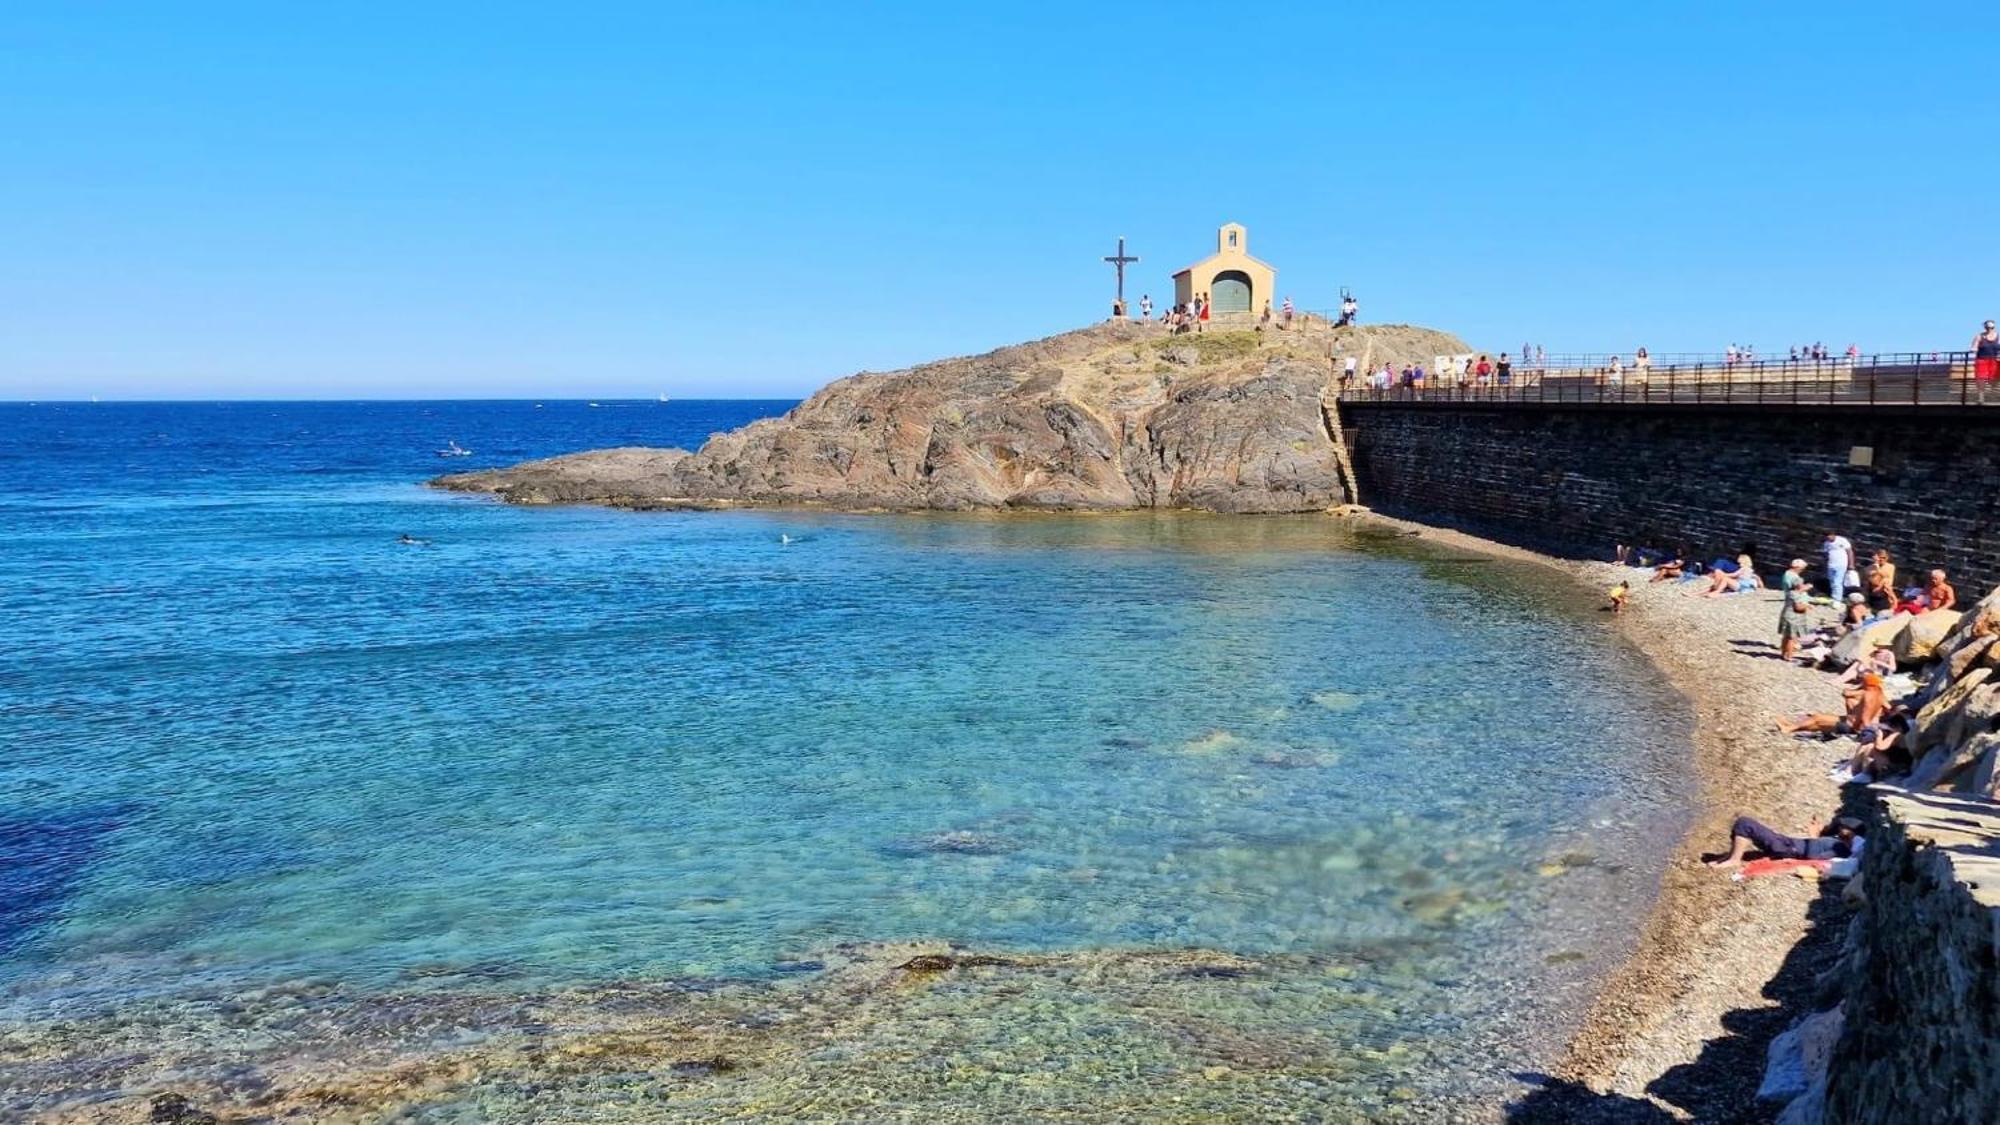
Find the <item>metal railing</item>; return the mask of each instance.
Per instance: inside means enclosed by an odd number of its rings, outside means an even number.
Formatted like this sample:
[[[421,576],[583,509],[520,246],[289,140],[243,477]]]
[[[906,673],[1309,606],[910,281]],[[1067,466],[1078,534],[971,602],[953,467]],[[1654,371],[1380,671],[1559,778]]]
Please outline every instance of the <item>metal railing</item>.
[[[1462,402],[1634,405],[1732,404],[1751,405],[1961,406],[2000,405],[2000,382],[1977,379],[1972,352],[1887,353],[1825,360],[1700,360],[1690,363],[1654,363],[1646,367],[1515,367],[1503,382],[1498,374],[1429,376],[1422,385],[1376,386],[1367,373],[1357,372],[1352,381],[1338,387],[1338,400],[1344,403],[1392,402],[1444,404]]]

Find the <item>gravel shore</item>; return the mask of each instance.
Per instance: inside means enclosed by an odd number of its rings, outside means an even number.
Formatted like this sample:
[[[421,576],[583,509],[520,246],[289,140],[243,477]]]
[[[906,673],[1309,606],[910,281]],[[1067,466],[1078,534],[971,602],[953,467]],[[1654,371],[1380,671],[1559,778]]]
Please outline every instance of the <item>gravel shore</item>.
[[[1781,713],[1840,710],[1839,692],[1829,675],[1778,661],[1774,641],[1781,598],[1772,590],[1704,600],[1696,583],[1646,583],[1644,572],[1607,564],[1564,561],[1443,529],[1369,516],[1380,522],[1459,548],[1544,563],[1603,590],[1623,577],[1634,584],[1625,614],[1608,618],[1690,702],[1697,724],[1691,755],[1701,794],[1692,830],[1683,840],[1660,842],[1674,854],[1634,954],[1606,983],[1555,1074],[1511,1109],[1513,1121],[1758,1121],[1765,1116],[1754,1100],[1767,1044],[1793,1017],[1786,1003],[1804,995],[1838,948],[1841,927],[1836,899],[1814,881],[1779,876],[1738,882],[1703,865],[1701,856],[1723,850],[1732,818],[1743,813],[1794,833],[1834,814],[1842,797],[1826,772],[1851,749],[1851,742],[1819,743],[1780,735],[1772,722]]]

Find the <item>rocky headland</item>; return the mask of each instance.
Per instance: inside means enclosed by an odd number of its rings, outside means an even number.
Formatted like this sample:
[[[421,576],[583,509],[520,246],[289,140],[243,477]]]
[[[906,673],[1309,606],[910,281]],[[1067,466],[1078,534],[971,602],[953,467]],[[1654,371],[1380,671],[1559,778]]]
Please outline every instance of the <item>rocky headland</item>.
[[[1239,513],[1314,511],[1348,502],[1322,400],[1337,356],[1356,356],[1362,367],[1432,361],[1436,355],[1470,350],[1455,336],[1428,328],[1395,325],[1337,328],[1311,317],[1285,329],[1216,323],[1203,333],[1174,336],[1155,323],[1111,322],[975,356],[941,360],[890,373],[860,373],[833,382],[782,416],[711,437],[699,450],[624,448],[589,451],[493,470],[441,476],[431,483],[444,489],[494,494],[512,503],[595,503],[636,508],[807,505],[844,509],[996,509],[1097,510],[1179,508]]]

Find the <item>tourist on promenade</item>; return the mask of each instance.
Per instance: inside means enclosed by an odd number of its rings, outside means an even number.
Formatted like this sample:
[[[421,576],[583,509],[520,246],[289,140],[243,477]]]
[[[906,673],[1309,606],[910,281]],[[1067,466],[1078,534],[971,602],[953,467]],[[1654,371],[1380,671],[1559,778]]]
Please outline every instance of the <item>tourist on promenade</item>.
[[[1781,578],[1781,589],[1784,594],[1778,629],[1780,640],[1780,658],[1788,662],[1796,658],[1801,641],[1812,631],[1809,594],[1810,586],[1803,576],[1808,564],[1804,559],[1795,559]]]
[[[1884,717],[1889,708],[1884,689],[1884,676],[1874,672],[1864,672],[1860,678],[1860,687],[1842,693],[1847,709],[1843,714],[1809,713],[1801,714],[1790,720],[1776,719],[1776,728],[1781,734],[1792,735],[1803,733],[1840,736],[1861,735]]]
[[[1611,357],[1608,372],[1608,381],[1613,386],[1621,386],[1623,379],[1623,362],[1621,356],[1615,354]]]
[[[1946,610],[1954,608],[1956,604],[1956,591],[1948,582],[1946,572],[1941,569],[1933,569],[1929,575],[1929,582],[1922,593],[1930,610]]]
[[[1635,378],[1642,383],[1648,379],[1650,371],[1651,363],[1649,352],[1645,347],[1641,346],[1637,350],[1634,363]]]
[[[1989,388],[2000,378],[2000,329],[1996,329],[1996,322],[1990,319],[1985,321],[1981,331],[1975,336],[1972,347],[1975,354],[1974,374],[1979,404],[1986,405]]]
[[[1741,866],[1748,850],[1753,847],[1771,859],[1830,859],[1859,857],[1865,844],[1864,823],[1855,817],[1838,817],[1829,825],[1814,825],[1806,836],[1791,836],[1780,833],[1747,816],[1738,816],[1731,826],[1731,848],[1725,856],[1704,861],[1711,867],[1722,870]]]
[[[1837,603],[1844,601],[1849,574],[1853,564],[1853,548],[1849,539],[1830,531],[1824,535],[1822,548],[1824,553],[1829,595]]]
[[[1495,380],[1498,385],[1504,387],[1511,384],[1512,366],[1508,353],[1502,353],[1495,364]]]

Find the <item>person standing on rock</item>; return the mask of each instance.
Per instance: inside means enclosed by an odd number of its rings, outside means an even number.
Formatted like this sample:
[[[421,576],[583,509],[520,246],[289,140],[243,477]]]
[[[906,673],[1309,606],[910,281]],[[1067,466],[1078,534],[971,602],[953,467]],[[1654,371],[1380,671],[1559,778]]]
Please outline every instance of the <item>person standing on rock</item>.
[[[2000,378],[2000,332],[1994,320],[1988,319],[1979,334],[1975,336],[1972,347],[1974,354],[1974,376],[1977,387],[1977,399],[1979,404],[1986,405],[1989,388]]]
[[[1152,303],[1149,295],[1142,295],[1139,305],[1142,320],[1148,322],[1152,321]]]
[[[1844,600],[1849,572],[1853,565],[1854,554],[1851,542],[1843,536],[1830,531],[1824,535],[1823,549],[1830,596],[1837,605]]]

